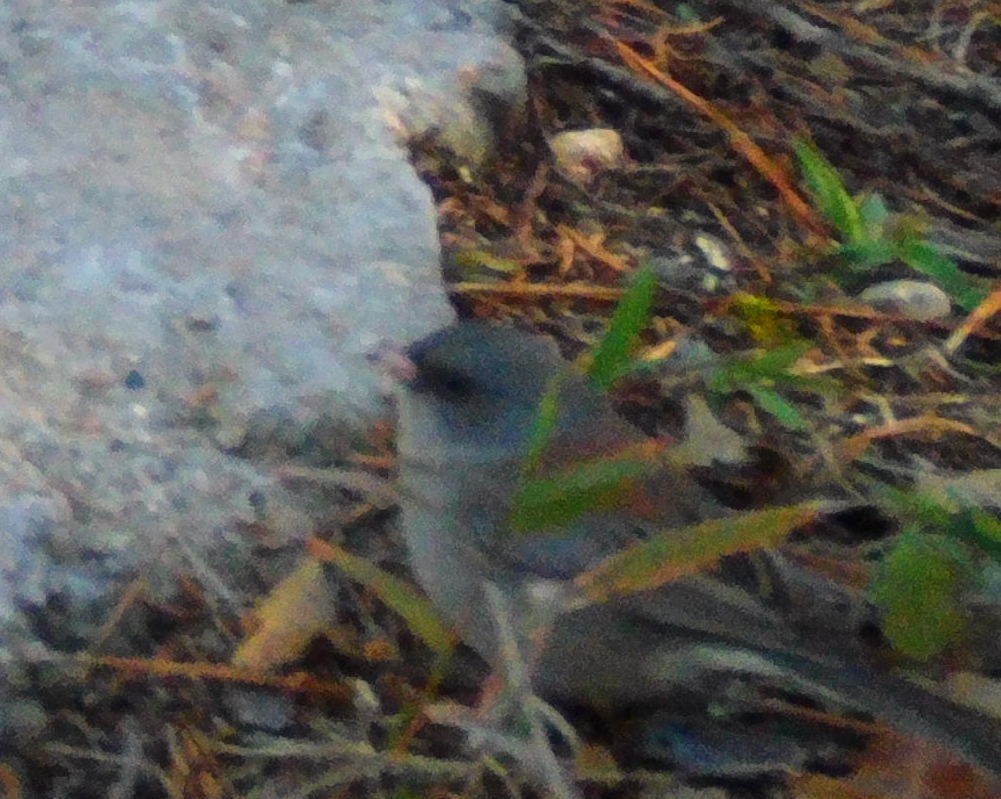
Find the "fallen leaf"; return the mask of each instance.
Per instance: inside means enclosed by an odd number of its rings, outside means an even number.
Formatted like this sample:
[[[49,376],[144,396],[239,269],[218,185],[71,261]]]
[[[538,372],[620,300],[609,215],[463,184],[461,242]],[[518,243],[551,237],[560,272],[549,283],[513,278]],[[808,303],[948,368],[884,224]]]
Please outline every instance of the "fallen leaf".
[[[297,659],[309,643],[329,627],[334,616],[333,603],[328,582],[324,576],[322,564],[308,560],[277,585],[255,610],[253,631],[237,650],[232,661],[234,666],[264,671],[272,669]]]

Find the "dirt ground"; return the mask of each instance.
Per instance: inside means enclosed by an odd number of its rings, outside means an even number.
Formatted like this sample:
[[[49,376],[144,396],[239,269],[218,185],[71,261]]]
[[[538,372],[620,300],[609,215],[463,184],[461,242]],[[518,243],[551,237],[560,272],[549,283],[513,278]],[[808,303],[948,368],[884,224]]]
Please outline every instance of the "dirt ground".
[[[414,161],[435,192],[452,296],[462,315],[519,322],[555,336],[569,356],[597,342],[630,274],[646,263],[657,274],[658,292],[642,344],[669,366],[657,379],[628,380],[618,397],[624,412],[648,432],[681,434],[693,393],[711,409],[707,426],[726,425],[749,455],[736,466],[691,465],[730,507],[746,513],[815,496],[851,497],[861,508],[797,531],[786,553],[856,593],[879,612],[860,629],[896,660],[949,683],[988,714],[1001,714],[1001,626],[999,488],[1001,413],[997,279],[1001,271],[1001,103],[999,9],[989,2],[753,0],[676,5],[648,0],[554,2],[515,2],[515,41],[529,67],[530,93],[524,114],[496,114],[498,151],[484,163],[467,164],[432,139],[413,143]],[[300,624],[310,645],[281,641],[296,657],[266,677],[224,663],[246,633],[240,621],[204,605],[196,579],[169,605],[147,606],[139,622],[109,621],[124,657],[82,663],[61,691],[49,686],[42,702],[55,719],[52,741],[0,763],[0,796],[298,797],[545,796],[556,789],[520,767],[509,743],[491,748],[492,731],[440,708],[446,700],[473,706],[488,675],[486,667],[464,649],[442,662],[373,591],[326,567],[268,595],[264,625]],[[576,750],[554,737],[553,750],[569,764],[582,796],[990,797],[999,787],[940,747],[905,739],[867,720],[751,686],[731,687],[714,707],[682,698],[670,710],[673,750],[650,741],[638,723],[666,709],[561,709],[580,737]],[[360,484],[340,492],[339,542],[405,577],[405,557],[395,536],[392,505]],[[899,298],[876,302],[865,290],[899,280],[916,281],[947,301],[943,314]],[[392,476],[391,436],[373,433],[372,449],[347,466],[379,479]],[[560,133],[609,129],[582,142],[583,154],[561,150]],[[822,154],[827,180],[803,164],[803,153]],[[909,591],[914,580],[938,587],[917,601]],[[322,573],[334,596],[316,599],[316,575]],[[698,756],[678,755],[679,742],[703,747]],[[762,754],[752,743],[765,739],[783,744]],[[754,554],[732,568],[754,571]],[[337,601],[332,622],[316,621]]]

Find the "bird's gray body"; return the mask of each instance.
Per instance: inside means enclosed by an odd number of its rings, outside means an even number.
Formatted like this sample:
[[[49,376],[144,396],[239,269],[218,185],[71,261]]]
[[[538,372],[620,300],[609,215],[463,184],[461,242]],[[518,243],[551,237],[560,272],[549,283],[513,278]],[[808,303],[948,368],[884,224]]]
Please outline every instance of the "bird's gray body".
[[[523,534],[510,531],[511,505],[540,403],[552,380],[568,368],[550,341],[508,328],[461,322],[414,346],[410,352],[417,376],[398,390],[402,526],[414,571],[423,588],[466,641],[490,661],[498,657],[495,616],[483,588],[489,582],[502,588],[517,626],[545,624],[550,632],[532,675],[534,687],[548,697],[603,703],[651,700],[727,673],[753,673],[795,688],[824,690],[909,732],[934,738],[1001,774],[1001,723],[868,665],[857,642],[844,635],[830,637],[823,648],[810,644],[776,609],[743,588],[706,576],[687,578],[657,590],[561,613],[559,585],[623,546],[645,523],[623,511],[586,515],[557,533]],[[561,378],[557,422],[552,438],[554,450],[601,452],[613,441],[632,442],[639,438],[582,375]],[[663,509],[657,530],[688,523],[705,504],[698,486],[676,475],[660,495]]]

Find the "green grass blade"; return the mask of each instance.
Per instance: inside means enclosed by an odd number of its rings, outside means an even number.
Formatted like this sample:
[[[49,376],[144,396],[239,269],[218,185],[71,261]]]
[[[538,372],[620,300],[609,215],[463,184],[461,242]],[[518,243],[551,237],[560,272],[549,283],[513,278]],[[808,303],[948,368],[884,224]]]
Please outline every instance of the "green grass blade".
[[[621,553],[613,556],[577,579],[578,585],[591,602],[598,602],[619,596],[655,588],[673,580],[710,568],[724,556],[778,546],[791,533],[814,520],[824,507],[822,502],[809,502],[801,504],[739,514],[680,529],[663,531]]]
[[[607,332],[595,351],[589,372],[592,383],[598,388],[607,389],[620,377],[629,370],[633,354],[641,332],[649,324],[651,311],[656,290],[656,273],[648,266],[644,266],[637,271],[615,310]]]
[[[964,311],[972,311],[986,298],[987,293],[974,284],[974,280],[963,273],[955,262],[940,253],[934,245],[922,239],[914,238],[907,238],[898,244],[897,251],[898,257],[912,268],[934,280]]]
[[[513,502],[511,518],[511,529],[517,533],[545,533],[548,529],[557,532],[586,513],[615,506],[637,479],[652,473],[661,465],[654,461],[620,460],[609,458],[588,461],[552,478],[530,479],[523,484]]]
[[[746,389],[760,408],[776,418],[787,429],[798,432],[806,431],[809,427],[808,423],[795,406],[786,400],[776,390],[760,385],[755,386],[748,386]]]
[[[841,233],[845,240],[854,243],[868,239],[867,229],[858,205],[850,194],[833,166],[813,143],[804,138],[798,138],[794,143],[794,149],[806,184],[816,206],[834,227]]]

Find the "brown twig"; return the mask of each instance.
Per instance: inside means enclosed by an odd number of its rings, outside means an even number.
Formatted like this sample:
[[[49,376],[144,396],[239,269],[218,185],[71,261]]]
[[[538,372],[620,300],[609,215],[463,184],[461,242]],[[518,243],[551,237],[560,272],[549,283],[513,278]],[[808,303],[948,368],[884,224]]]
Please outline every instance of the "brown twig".
[[[767,180],[776,188],[797,220],[812,233],[827,238],[827,227],[796,189],[789,175],[722,111],[661,70],[623,42],[613,41],[614,46],[626,64],[677,94],[689,105],[708,118],[728,135],[733,149],[739,153]]]

